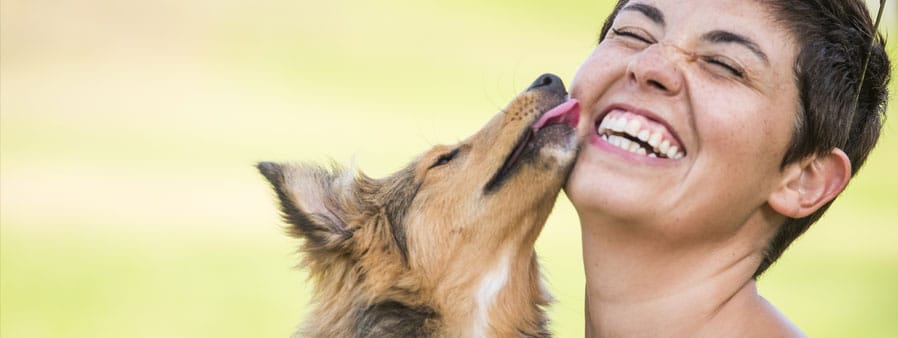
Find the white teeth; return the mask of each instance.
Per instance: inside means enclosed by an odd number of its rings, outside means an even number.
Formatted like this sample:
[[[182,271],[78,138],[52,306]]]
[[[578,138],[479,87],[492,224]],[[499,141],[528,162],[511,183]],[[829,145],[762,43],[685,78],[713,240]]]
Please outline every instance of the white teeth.
[[[627,120],[624,118],[620,118],[613,121],[616,123],[614,123],[609,127],[613,130],[617,132],[624,132],[625,128],[627,124]]]
[[[604,118],[597,129],[597,133],[601,135],[605,133],[605,132],[608,128],[609,123],[609,119],[607,117],[605,120]]]
[[[629,150],[630,146],[632,142],[628,139],[622,137],[620,140],[619,146],[624,149]]]
[[[614,144],[612,145],[618,146],[620,145],[620,141],[624,138],[623,137],[614,135],[610,135],[612,136],[609,136],[609,143]]]
[[[677,146],[672,146],[664,153],[666,154],[668,158],[674,158],[676,154],[677,156],[678,150],[679,150]]]
[[[642,129],[643,123],[637,119],[628,120],[625,116],[614,117],[610,116],[604,118],[596,129],[597,134],[605,141],[624,150],[653,158],[659,158],[679,159],[685,157],[685,152],[681,151],[678,146],[672,144],[670,140],[665,139],[664,134],[660,131],[653,132],[648,129]],[[642,146],[639,142],[632,141],[626,137],[618,135],[614,135],[614,133],[625,133],[649,145],[652,149],[648,150]]]
[[[660,132],[655,132],[650,136],[648,141],[647,141],[653,148],[657,148],[661,142],[662,136]]]
[[[604,119],[600,125],[600,128],[606,133],[612,130],[612,127],[615,123],[615,119],[612,117],[608,117]]]
[[[648,141],[648,140],[650,136],[650,132],[647,130],[641,130],[637,136],[640,140],[645,142]]]
[[[630,120],[626,125],[626,132],[631,135],[636,135],[640,132],[641,123],[640,121],[633,119],[635,120]]]
[[[660,145],[658,148],[662,154],[666,154],[670,146],[670,144],[668,140],[664,140]]]

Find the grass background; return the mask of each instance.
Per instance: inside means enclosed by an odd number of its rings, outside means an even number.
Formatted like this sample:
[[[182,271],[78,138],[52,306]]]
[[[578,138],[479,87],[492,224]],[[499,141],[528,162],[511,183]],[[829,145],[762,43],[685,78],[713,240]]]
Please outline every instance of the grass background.
[[[552,71],[568,81],[591,49],[611,2],[552,1],[318,1],[160,1],[65,0],[53,2],[5,0],[0,4],[0,291],[0,337],[288,337],[307,309],[308,290],[303,273],[292,269],[295,243],[282,234],[269,188],[252,166],[257,160],[354,162],[372,176],[387,175],[433,144],[454,142],[468,136],[539,74]],[[898,332],[898,226],[898,178],[897,104],[893,103],[881,143],[865,168],[823,220],[796,243],[759,283],[763,294],[813,337],[889,337]],[[583,336],[583,281],[578,224],[571,205],[562,197],[538,243],[548,282],[558,301],[551,309],[552,328],[560,338]]]

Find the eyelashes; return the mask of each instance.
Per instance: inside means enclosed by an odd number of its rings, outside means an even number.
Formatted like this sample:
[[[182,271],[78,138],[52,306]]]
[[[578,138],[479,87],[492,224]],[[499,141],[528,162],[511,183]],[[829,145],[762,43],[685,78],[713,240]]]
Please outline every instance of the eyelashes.
[[[719,68],[724,70],[728,72],[732,75],[739,78],[744,78],[745,75],[743,70],[736,66],[731,65],[725,61],[719,58],[715,57],[702,57],[703,61],[711,65]]]
[[[745,73],[742,68],[735,64],[727,58],[719,56],[701,56],[701,61],[719,71],[723,71],[734,77],[741,79],[745,77]],[[625,39],[644,44],[649,45],[657,43],[655,40],[646,34],[628,29],[624,29],[612,28],[611,31],[614,35]]]
[[[654,41],[637,33],[627,30],[612,28],[611,30],[615,35],[627,38],[636,40],[647,44],[651,44],[655,43]]]
[[[432,169],[432,168],[448,164],[449,163],[458,155],[460,148],[455,148],[455,149],[438,157],[435,161],[428,169]]]

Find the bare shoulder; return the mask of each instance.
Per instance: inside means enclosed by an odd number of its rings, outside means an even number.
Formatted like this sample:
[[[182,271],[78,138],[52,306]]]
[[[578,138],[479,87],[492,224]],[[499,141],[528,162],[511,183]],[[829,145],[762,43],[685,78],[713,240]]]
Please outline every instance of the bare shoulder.
[[[751,331],[745,332],[747,336],[756,337],[807,337],[807,335],[772,304],[758,294],[755,299],[757,303],[755,309],[747,318],[746,325]]]
[[[726,302],[715,315],[709,321],[707,326],[701,332],[700,337],[719,337],[723,336],[752,338],[757,337],[780,337],[784,338],[805,337],[808,336],[773,305],[758,294],[753,282],[749,282],[746,286]]]

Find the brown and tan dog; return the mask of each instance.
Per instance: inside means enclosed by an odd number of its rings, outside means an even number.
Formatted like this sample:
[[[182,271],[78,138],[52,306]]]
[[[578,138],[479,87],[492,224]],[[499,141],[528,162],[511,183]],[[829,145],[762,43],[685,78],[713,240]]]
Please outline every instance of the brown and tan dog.
[[[315,284],[313,299],[315,306],[297,335],[312,337],[548,337],[544,308],[551,298],[542,287],[534,245],[573,164],[577,150],[575,127],[579,118],[577,101],[569,100],[560,78],[546,73],[473,136],[455,145],[433,147],[404,169],[380,180],[338,168],[326,169],[318,166],[259,163],[258,168],[271,183],[280,201],[281,211],[292,235],[302,239],[303,262]]]

